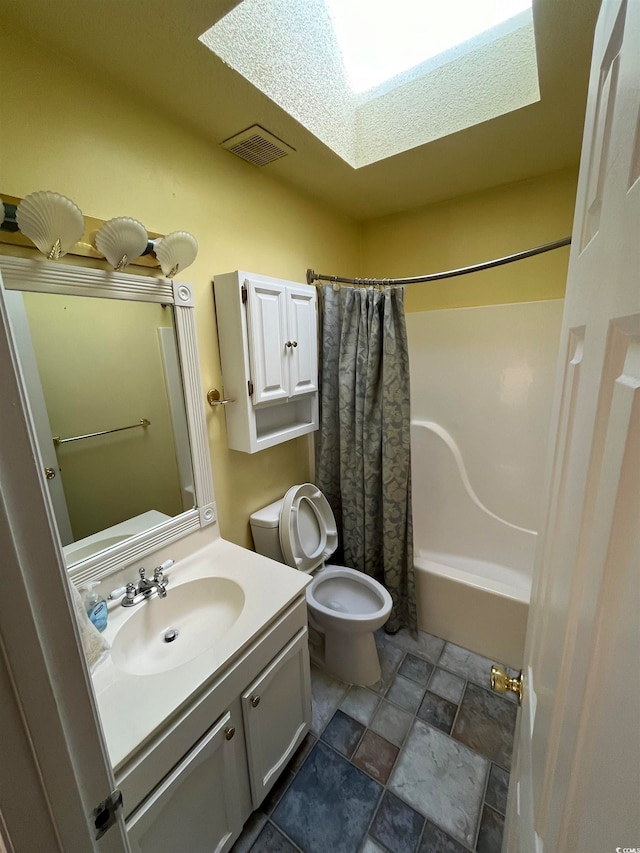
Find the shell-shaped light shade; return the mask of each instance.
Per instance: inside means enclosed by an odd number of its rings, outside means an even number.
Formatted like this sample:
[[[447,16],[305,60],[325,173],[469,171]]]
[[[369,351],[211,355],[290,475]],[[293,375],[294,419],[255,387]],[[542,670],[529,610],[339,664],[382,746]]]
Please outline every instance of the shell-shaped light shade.
[[[196,239],[191,233],[184,231],[176,231],[154,241],[154,251],[164,274],[168,277],[172,277],[192,264],[198,253],[198,244]]]
[[[40,251],[51,260],[56,260],[67,253],[84,235],[84,219],[81,211],[74,202],[64,196],[54,192],[38,191],[27,196],[17,205],[16,218],[20,231],[34,243]]]
[[[131,261],[135,260],[145,251],[148,241],[148,236],[145,227],[138,221],[129,217],[117,217],[106,222],[95,234],[95,245],[97,249],[107,260],[115,270],[121,270]]]

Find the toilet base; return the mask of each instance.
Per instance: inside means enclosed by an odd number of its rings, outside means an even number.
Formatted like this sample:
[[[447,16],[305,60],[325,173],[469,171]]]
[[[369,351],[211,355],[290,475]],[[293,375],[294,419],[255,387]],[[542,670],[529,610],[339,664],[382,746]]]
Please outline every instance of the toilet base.
[[[368,632],[361,634],[342,634],[338,632],[327,632],[325,635],[324,668],[327,673],[344,682],[361,686],[370,686],[376,683],[381,678],[381,671],[378,653],[373,632]]]

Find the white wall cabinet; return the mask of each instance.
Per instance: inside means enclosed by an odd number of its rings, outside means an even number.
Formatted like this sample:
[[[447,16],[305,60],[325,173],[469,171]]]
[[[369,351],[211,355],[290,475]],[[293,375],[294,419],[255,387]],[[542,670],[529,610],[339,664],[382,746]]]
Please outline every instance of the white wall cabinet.
[[[237,271],[215,277],[215,299],[225,396],[235,401],[225,406],[229,448],[251,453],[313,431],[318,427],[317,323],[316,292],[312,286]]]
[[[223,853],[230,849],[252,811],[258,808],[310,728],[311,703],[306,603],[302,597],[261,636],[251,648],[225,673],[153,743],[146,746],[122,773],[115,776],[123,794],[128,834],[133,853],[173,853],[184,850],[193,853]]]

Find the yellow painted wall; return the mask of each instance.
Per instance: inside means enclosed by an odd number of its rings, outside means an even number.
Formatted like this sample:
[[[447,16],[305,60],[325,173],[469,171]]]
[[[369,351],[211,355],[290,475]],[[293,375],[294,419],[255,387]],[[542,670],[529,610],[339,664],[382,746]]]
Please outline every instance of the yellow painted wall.
[[[146,417],[150,426],[58,446],[57,455],[61,470],[66,502],[75,541],[152,509],[173,516],[183,511],[174,439],[160,346],[158,327],[172,325],[172,310],[155,303],[140,303],[38,293],[24,293],[24,300],[52,433],[63,438],[131,425]]]
[[[307,266],[349,275],[388,277],[414,275],[476,263],[553,240],[570,233],[577,175],[570,170],[362,223],[340,216],[336,211],[270,178],[268,171],[247,165],[191,131],[61,57],[48,55],[46,46],[29,42],[3,24],[0,41],[0,191],[22,197],[37,189],[53,189],[72,197],[86,214],[105,219],[122,214],[139,218],[149,229],[163,233],[182,228],[194,232],[201,248],[195,264],[180,277],[194,284],[203,389],[222,387],[211,284],[213,275],[239,268],[301,281]],[[221,533],[232,541],[249,545],[248,516],[254,509],[282,495],[291,483],[309,479],[308,439],[301,438],[251,456],[227,450],[224,412],[218,408],[207,413]],[[559,298],[563,296],[569,251],[563,249],[513,265],[431,285],[417,285],[407,289],[407,311]]]
[[[3,23],[0,44],[0,191],[22,197],[35,190],[50,189],[70,196],[86,214],[105,219],[124,214],[138,218],[147,228],[164,234],[181,228],[193,232],[201,246],[196,262],[181,277],[195,285],[196,315],[203,388],[222,387],[211,282],[213,275],[241,268],[303,282],[306,268],[337,269],[356,276],[359,256],[358,224],[320,203],[271,179],[267,173],[241,161],[178,124],[60,57],[48,55],[46,45],[28,43]],[[221,535],[240,544],[250,544],[248,517],[253,510],[281,496],[291,484],[309,479],[308,440],[303,437],[252,456],[227,450],[224,414],[220,407],[207,412]],[[203,93],[203,109],[215,109],[215,93]]]
[[[566,170],[526,181],[498,187],[479,193],[365,222],[362,231],[362,277],[409,277],[461,267],[504,256],[571,235],[578,170]],[[569,254],[569,248],[565,247],[542,255],[497,268],[439,282],[418,284],[407,287],[405,305],[408,312],[481,305],[500,304],[564,298]]]

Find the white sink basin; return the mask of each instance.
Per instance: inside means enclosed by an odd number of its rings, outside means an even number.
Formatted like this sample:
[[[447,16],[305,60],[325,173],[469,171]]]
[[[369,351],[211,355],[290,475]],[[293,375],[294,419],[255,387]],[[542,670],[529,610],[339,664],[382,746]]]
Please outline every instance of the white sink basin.
[[[206,577],[184,583],[173,588],[169,584],[165,599],[155,596],[134,606],[132,614],[118,631],[112,642],[111,657],[115,666],[125,672],[136,675],[150,675],[170,670],[183,664],[209,649],[229,631],[242,613],[245,603],[245,597],[242,587],[230,579],[219,577]],[[174,640],[167,641],[174,631]]]

